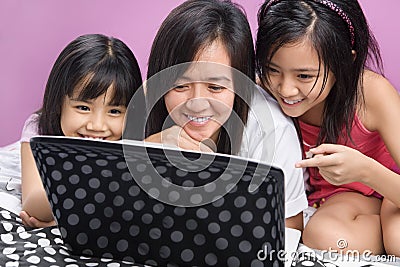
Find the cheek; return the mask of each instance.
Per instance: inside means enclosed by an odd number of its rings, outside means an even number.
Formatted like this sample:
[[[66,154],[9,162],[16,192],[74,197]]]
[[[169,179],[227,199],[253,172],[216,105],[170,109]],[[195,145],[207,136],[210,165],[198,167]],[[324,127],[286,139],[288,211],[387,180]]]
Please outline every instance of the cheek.
[[[279,78],[271,75],[272,76],[267,77],[266,81],[265,82],[265,86],[267,86],[268,90],[272,92],[275,91],[276,91],[277,86],[279,83]]]
[[[231,110],[233,110],[234,103],[235,97],[235,93],[231,91],[228,91],[223,97],[222,99],[221,99],[224,104],[224,109]]]
[[[226,120],[229,117],[233,110],[235,96],[236,95],[232,92],[218,96],[218,99],[214,99],[212,102],[214,111],[225,118],[222,120]]]
[[[171,91],[165,95],[164,98],[165,105],[168,112],[168,113],[172,113],[175,109],[180,107],[185,101],[185,99],[181,96],[183,95],[172,91]]]
[[[70,118],[70,116],[68,116],[67,112],[66,112],[62,110],[61,112],[60,121],[61,129],[64,134],[67,132],[70,127],[70,120],[67,118]]]
[[[109,124],[111,129],[110,129],[115,135],[119,135],[122,136],[122,134],[124,126],[124,119],[123,117],[118,119],[113,119]]]

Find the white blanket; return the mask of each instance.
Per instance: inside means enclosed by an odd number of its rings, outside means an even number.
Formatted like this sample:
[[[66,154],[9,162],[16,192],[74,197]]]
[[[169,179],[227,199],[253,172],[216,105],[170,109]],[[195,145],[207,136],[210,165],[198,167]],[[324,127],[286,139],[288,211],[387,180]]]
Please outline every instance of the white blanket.
[[[21,211],[21,179],[20,156],[20,142],[17,142],[0,148],[0,207],[1,207],[10,211],[17,214]]]

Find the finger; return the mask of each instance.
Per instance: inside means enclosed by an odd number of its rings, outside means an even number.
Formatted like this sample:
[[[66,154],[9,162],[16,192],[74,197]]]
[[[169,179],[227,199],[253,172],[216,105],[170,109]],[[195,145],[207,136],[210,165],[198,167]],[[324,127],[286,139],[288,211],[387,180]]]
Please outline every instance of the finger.
[[[26,226],[30,227],[28,220],[26,220],[26,219],[21,217],[22,222],[24,226]]]
[[[179,141],[178,144],[179,147],[187,149],[202,151],[209,151],[210,149],[205,146],[207,145],[201,144],[201,141],[199,141],[196,139],[195,139],[190,135],[182,128],[181,128]]]
[[[166,143],[175,145],[177,147],[188,150],[194,150],[198,151],[200,150],[200,146],[199,142],[194,140],[188,135],[182,131],[174,134],[170,133],[169,133],[167,138],[165,138],[169,140],[165,140]]]
[[[344,150],[344,146],[335,144],[322,144],[317,147],[311,148],[310,151],[312,153],[315,155],[316,154],[329,154],[341,152]]]
[[[203,145],[205,146],[204,151],[202,148],[201,151],[210,152],[217,152],[217,144],[211,139],[204,139],[206,140],[202,140],[201,144],[200,142],[201,149]]]
[[[34,226],[32,227],[39,228],[48,227],[53,225],[57,225],[56,224],[54,220],[50,222],[47,222],[41,221],[34,217],[30,217],[30,224]]]
[[[186,132],[185,127],[184,125],[181,129],[181,133],[183,137],[184,136],[191,139],[196,141],[197,142],[201,142],[203,138],[203,137],[199,132],[195,131],[190,131]]]
[[[209,146],[202,142],[199,143],[200,149],[200,151],[205,152],[212,153],[217,151],[215,149],[215,151]]]
[[[297,168],[316,167],[327,167],[336,165],[335,156],[335,154],[325,155],[320,154],[316,154],[313,158],[307,159],[302,160],[296,163],[295,166]]]
[[[29,216],[25,211],[21,211],[20,214],[19,214],[23,224],[26,226],[30,226],[29,221]]]
[[[38,224],[38,220],[36,218],[32,217],[30,217],[29,220],[29,222],[32,227],[38,228],[40,227],[36,224]]]

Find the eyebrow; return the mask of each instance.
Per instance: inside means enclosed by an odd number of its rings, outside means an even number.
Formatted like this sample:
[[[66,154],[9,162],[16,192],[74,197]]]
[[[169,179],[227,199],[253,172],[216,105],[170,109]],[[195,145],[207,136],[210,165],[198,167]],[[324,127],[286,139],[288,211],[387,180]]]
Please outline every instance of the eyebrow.
[[[299,68],[291,69],[291,71],[302,72],[317,72],[319,71],[318,67],[317,69],[313,68],[309,68],[305,67],[303,68]],[[280,67],[272,62],[269,62],[269,65],[274,67],[278,67],[278,68]]]
[[[94,101],[88,100],[87,100],[75,98],[70,97],[69,99],[72,101],[83,102],[87,103],[91,103]]]
[[[207,78],[200,80],[193,80],[191,77],[183,76],[179,78],[178,79],[179,82],[213,82],[219,82],[223,81],[227,82],[231,82],[231,79],[226,76],[223,75],[221,76],[207,77]]]
[[[85,100],[74,98],[69,98],[71,101],[82,102],[90,104],[93,103],[93,100]],[[111,102],[105,104],[108,106],[112,107],[116,107],[125,106],[122,104],[111,104]]]

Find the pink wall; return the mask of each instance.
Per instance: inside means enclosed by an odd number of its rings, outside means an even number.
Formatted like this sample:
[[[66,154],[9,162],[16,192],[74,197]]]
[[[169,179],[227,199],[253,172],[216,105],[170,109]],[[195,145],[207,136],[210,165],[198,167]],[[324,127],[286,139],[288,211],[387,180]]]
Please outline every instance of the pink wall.
[[[137,57],[144,77],[147,67],[147,59],[152,41],[159,26],[171,9],[184,0],[139,0],[135,1],[129,0],[110,1],[106,0],[71,0],[65,1],[43,0],[30,1],[18,0],[0,0],[0,7],[0,147],[18,140],[24,122],[28,115],[40,107],[46,81],[51,68],[56,58],[64,46],[79,35],[87,33],[101,33],[117,37],[127,43]],[[400,6],[400,0],[360,0],[371,25],[381,46],[385,64],[386,76],[400,90],[400,80],[398,65],[400,61],[400,55],[397,51],[400,44],[398,21],[394,19]],[[263,0],[235,0],[244,7],[254,32],[256,31],[256,13]]]

